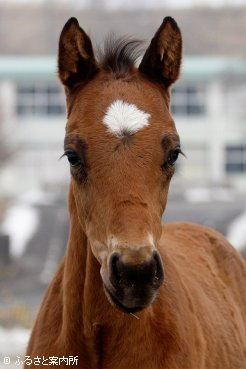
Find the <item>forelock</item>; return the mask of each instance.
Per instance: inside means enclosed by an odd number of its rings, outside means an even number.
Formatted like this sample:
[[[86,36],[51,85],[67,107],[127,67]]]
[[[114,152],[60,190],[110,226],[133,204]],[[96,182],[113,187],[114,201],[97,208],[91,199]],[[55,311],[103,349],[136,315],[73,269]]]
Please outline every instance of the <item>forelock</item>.
[[[114,73],[117,79],[123,77],[127,74],[132,71],[138,59],[143,53],[143,41],[126,37],[116,38],[113,34],[106,39],[103,50],[99,50],[99,63],[102,68],[108,72]]]

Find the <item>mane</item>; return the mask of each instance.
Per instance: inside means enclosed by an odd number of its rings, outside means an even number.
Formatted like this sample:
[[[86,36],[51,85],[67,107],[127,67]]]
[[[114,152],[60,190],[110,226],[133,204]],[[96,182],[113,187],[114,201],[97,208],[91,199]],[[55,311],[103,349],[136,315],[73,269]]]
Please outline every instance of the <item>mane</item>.
[[[99,62],[102,68],[107,71],[115,74],[116,78],[120,78],[132,71],[136,63],[138,58],[143,54],[143,41],[127,37],[121,37],[117,38],[113,35],[109,35],[105,42],[103,50],[99,50]]]

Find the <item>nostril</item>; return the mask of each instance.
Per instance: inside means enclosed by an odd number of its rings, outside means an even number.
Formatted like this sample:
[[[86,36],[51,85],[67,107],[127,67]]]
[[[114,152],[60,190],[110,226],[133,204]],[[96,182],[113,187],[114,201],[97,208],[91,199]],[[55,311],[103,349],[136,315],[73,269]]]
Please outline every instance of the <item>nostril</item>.
[[[108,266],[109,270],[109,280],[113,287],[114,287],[119,291],[124,287],[130,288],[134,286],[137,290],[139,287],[141,291],[144,286],[149,284],[156,289],[160,287],[163,282],[164,278],[164,272],[162,262],[159,254],[156,250],[152,255],[151,261],[146,262],[137,264],[129,263],[124,263],[119,253],[113,253],[110,257]]]
[[[120,258],[119,254],[115,253],[111,256],[109,263],[109,278],[111,283],[115,286],[120,284],[121,283],[122,275],[119,268],[120,264]]]
[[[162,262],[160,256],[158,252],[155,252],[153,258],[154,256],[155,266],[155,272],[153,281],[154,285],[154,286],[158,287],[163,283],[164,279],[164,270]]]

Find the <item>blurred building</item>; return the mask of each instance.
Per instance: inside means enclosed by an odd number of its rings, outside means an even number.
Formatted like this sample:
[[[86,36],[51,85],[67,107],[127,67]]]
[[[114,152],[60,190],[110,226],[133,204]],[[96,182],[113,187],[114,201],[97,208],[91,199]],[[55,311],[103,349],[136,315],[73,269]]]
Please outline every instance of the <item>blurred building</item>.
[[[173,90],[172,103],[172,109],[187,159],[182,161],[181,173],[184,180],[189,184],[218,185],[229,186],[246,191],[246,72],[246,60],[218,57],[191,57],[184,60],[183,71],[181,80]]]
[[[58,81],[56,70],[56,61],[54,57],[9,57],[5,56],[0,58],[0,109],[1,113],[0,132],[3,141],[8,145],[8,159],[1,163],[0,176],[0,194],[12,197],[34,188],[54,189],[68,179],[67,163],[59,159],[63,153],[63,143],[66,121],[64,93]]]
[[[227,185],[241,189],[246,188],[246,61],[240,59],[203,57],[189,57],[184,60],[181,81],[176,84],[172,96],[172,109],[187,160],[181,160],[179,170],[185,183],[195,185]],[[12,196],[34,187],[54,187],[67,181],[69,175],[66,161],[59,161],[63,148],[63,142],[66,118],[65,113],[65,100],[63,91],[58,82],[55,58],[51,56],[37,57],[6,57],[0,57],[0,125],[1,141],[7,143],[8,154],[7,159],[1,163],[0,174],[0,193],[8,196]]]

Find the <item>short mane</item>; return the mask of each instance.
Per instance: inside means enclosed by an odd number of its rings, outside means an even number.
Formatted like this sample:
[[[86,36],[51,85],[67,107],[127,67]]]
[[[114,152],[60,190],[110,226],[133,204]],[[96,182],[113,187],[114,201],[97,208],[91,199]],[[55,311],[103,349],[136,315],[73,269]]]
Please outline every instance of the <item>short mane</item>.
[[[127,73],[131,72],[138,59],[143,53],[143,41],[127,37],[123,37],[117,38],[113,35],[110,35],[105,41],[103,50],[99,50],[99,62],[102,68],[109,72],[114,73],[118,79],[119,78],[124,77]]]

